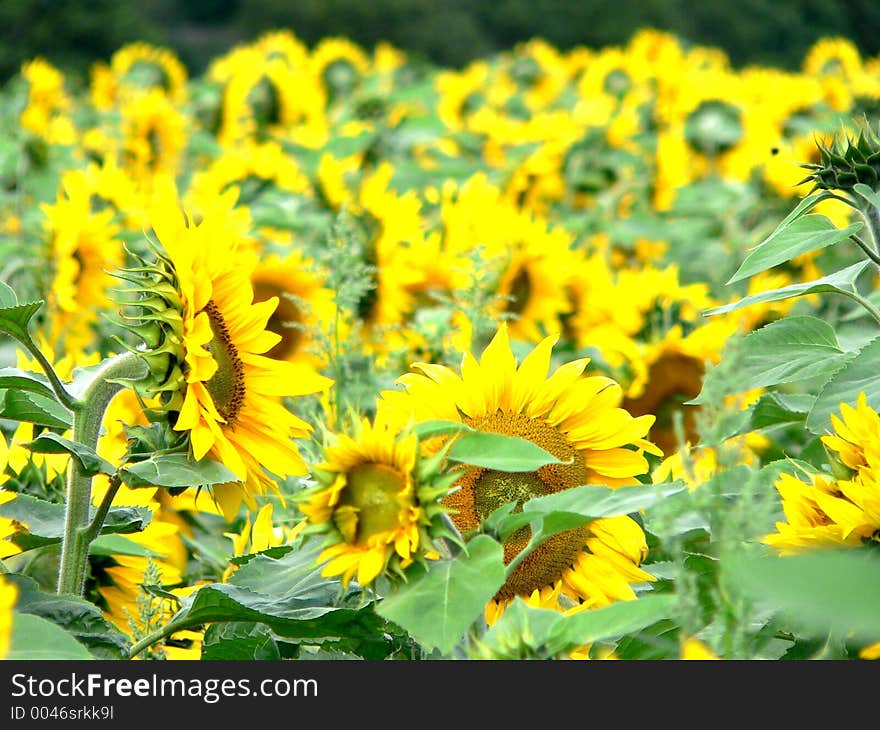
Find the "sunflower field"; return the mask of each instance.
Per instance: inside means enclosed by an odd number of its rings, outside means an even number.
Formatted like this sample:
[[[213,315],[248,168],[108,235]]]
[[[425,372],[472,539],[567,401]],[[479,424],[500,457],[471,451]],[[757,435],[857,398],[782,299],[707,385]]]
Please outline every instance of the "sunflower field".
[[[622,46],[560,50],[539,38],[457,69],[436,67],[386,43],[368,51],[340,36],[308,46],[289,30],[277,30],[231,49],[194,77],[170,48],[126,44],[81,81],[37,56],[0,90],[0,658],[113,660],[880,659],[880,58],[864,58],[846,37],[815,42],[797,70],[732,66],[724,52],[644,28]]]

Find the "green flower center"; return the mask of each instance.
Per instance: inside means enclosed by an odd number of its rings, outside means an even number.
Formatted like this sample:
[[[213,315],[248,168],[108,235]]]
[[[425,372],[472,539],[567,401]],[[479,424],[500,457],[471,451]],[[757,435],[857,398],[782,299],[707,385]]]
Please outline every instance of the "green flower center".
[[[243,405],[246,394],[243,363],[233,342],[227,324],[214,301],[209,301],[204,310],[208,316],[213,335],[212,339],[205,347],[211,354],[218,366],[216,373],[205,385],[219,413],[230,424],[234,423]]]
[[[400,493],[405,487],[405,480],[398,470],[385,464],[367,463],[355,467],[348,472],[346,487],[340,499],[340,505],[355,507],[357,511],[357,527],[353,542],[363,543],[372,536],[395,529],[399,525],[400,501]]]
[[[727,151],[734,147],[743,137],[743,129],[740,111],[732,105],[720,100],[703,101],[690,115],[685,124],[685,137],[694,149],[706,155],[713,156]]]

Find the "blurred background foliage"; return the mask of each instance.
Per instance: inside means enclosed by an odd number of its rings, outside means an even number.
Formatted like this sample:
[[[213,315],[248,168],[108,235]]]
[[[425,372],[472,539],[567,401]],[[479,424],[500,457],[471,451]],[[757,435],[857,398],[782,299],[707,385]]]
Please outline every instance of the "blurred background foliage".
[[[636,29],[647,26],[676,33],[683,42],[724,48],[734,65],[765,64],[791,69],[798,68],[808,47],[821,37],[839,35],[853,40],[863,55],[876,55],[880,49],[880,4],[874,0],[746,0],[734,4],[724,0],[642,0],[636,3],[613,0],[381,0],[147,0],[123,3],[118,0],[1,0],[0,5],[0,81],[4,82],[18,72],[22,62],[39,55],[83,80],[92,61],[108,59],[121,45],[138,39],[173,48],[194,76],[204,70],[209,60],[239,42],[249,42],[265,30],[288,28],[310,45],[327,36],[344,36],[369,49],[382,39],[411,54],[444,66],[460,67],[475,58],[511,48],[518,42],[541,36],[562,51],[582,44],[594,48],[626,42]]]

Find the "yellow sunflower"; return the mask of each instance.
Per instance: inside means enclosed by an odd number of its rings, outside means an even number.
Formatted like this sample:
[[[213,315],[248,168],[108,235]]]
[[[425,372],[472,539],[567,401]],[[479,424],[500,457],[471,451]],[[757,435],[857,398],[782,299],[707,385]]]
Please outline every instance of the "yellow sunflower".
[[[880,415],[868,405],[865,393],[861,391],[854,407],[846,403],[840,404],[841,418],[832,412],[830,417],[834,432],[822,436],[821,441],[829,450],[835,453],[844,466],[858,474],[880,467]]]
[[[20,116],[20,124],[22,128],[40,137],[50,144],[70,145],[76,142],[76,129],[69,115],[72,102],[64,87],[65,81],[63,74],[55,67],[43,58],[36,58],[23,64],[21,68],[21,75],[27,81],[28,89],[27,105]]]
[[[147,187],[154,174],[175,173],[187,139],[186,119],[182,111],[159,89],[151,89],[131,95],[123,106],[121,128],[123,139],[123,165],[131,177],[141,185]]]
[[[534,472],[509,473],[479,468],[465,471],[455,483],[459,488],[443,500],[457,528],[464,534],[477,528],[485,518],[501,505],[588,484],[616,487],[639,482],[636,477],[649,471],[644,452],[662,455],[645,437],[655,418],[649,415],[635,418],[619,406],[623,389],[607,376],[582,376],[589,359],[581,359],[564,364],[547,377],[555,335],[543,339],[518,365],[510,347],[507,326],[503,324],[478,361],[469,352],[463,355],[460,375],[444,365],[419,363],[412,366],[417,370],[398,379],[404,391],[383,391],[379,410],[404,421],[441,419],[464,423],[474,429],[525,438],[541,446],[565,463],[545,466]],[[542,605],[563,609],[578,604],[587,608],[636,597],[631,584],[652,580],[639,566],[647,551],[645,535],[634,520],[624,516],[595,520],[587,526],[559,534],[542,543],[518,565],[486,611],[491,621],[514,596],[532,597]],[[505,561],[509,563],[528,543],[530,535],[527,527],[509,538],[505,545]]]
[[[215,487],[215,493],[227,518],[233,517],[243,499],[255,510],[252,493],[263,494],[267,488],[277,489],[275,482],[263,471],[264,467],[280,478],[308,473],[293,438],[307,436],[312,428],[286,408],[280,399],[319,392],[332,383],[307,366],[273,359],[265,354],[281,340],[266,327],[278,304],[277,296],[255,304],[251,277],[254,261],[243,245],[251,221],[247,209],[235,208],[237,189],[233,188],[205,209],[202,221],[196,225],[179,207],[173,182],[166,179],[155,199],[151,217],[153,229],[163,250],[159,265],[174,291],[168,296],[167,324],[183,351],[177,354],[180,365],[158,389],[170,396],[169,407],[179,412],[173,425],[176,430],[188,433],[194,458],[209,456],[224,463],[242,482]],[[170,347],[166,340],[159,347]]]
[[[334,293],[324,286],[323,275],[316,267],[315,263],[298,251],[293,251],[286,256],[271,254],[262,257],[254,269],[251,278],[256,303],[273,298],[277,299],[278,303],[267,324],[267,329],[280,335],[280,341],[265,354],[276,359],[310,364],[315,367],[321,367],[322,359],[317,349],[317,331],[326,331],[335,315]]]
[[[435,517],[442,512],[437,498],[446,490],[432,485],[430,477],[418,469],[418,438],[413,434],[378,415],[374,422],[364,419],[357,424],[354,435],[336,434],[331,443],[324,448],[324,461],[313,469],[318,483],[300,496],[300,508],[309,523],[304,534],[316,533],[325,535],[327,545],[318,558],[318,563],[326,563],[322,573],[326,576],[340,575],[346,587],[354,577],[363,588],[387,570],[397,574],[418,559],[435,556],[429,532]]]
[[[822,440],[835,461],[831,469],[848,476],[836,480],[829,474],[811,474],[806,477],[809,481],[784,473],[775,484],[781,498],[786,521],[776,523],[777,532],[764,536],[763,541],[786,555],[809,548],[836,546],[856,546],[876,541],[880,530],[880,462],[877,458],[880,444],[880,417],[867,403],[863,392],[859,397],[855,408],[841,402],[842,419],[833,414],[831,418],[835,433],[823,435]]]
[[[518,236],[510,245],[506,268],[499,281],[498,294],[508,300],[503,310],[513,318],[510,324],[511,337],[536,343],[548,334],[559,331],[562,317],[570,311],[571,307],[567,291],[567,285],[575,268],[577,259],[571,248],[572,236],[568,231],[548,224],[540,218],[525,214],[518,217]]]
[[[56,203],[40,205],[45,217],[43,225],[50,239],[51,259],[55,268],[50,290],[49,301],[54,310],[53,339],[64,338],[64,348],[71,351],[80,350],[91,344],[95,334],[91,329],[98,319],[98,312],[107,307],[108,292],[115,282],[110,272],[123,264],[122,242],[117,237],[121,229],[111,209],[92,211],[92,187],[82,171],[69,171],[63,177]]]

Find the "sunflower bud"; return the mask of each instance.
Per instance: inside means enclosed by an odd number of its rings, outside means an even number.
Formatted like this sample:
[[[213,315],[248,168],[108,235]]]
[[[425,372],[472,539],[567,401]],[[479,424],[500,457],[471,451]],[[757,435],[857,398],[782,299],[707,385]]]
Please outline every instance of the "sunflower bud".
[[[846,136],[842,138],[836,137],[828,147],[817,141],[820,157],[819,164],[804,164],[800,166],[813,171],[800,184],[811,180],[816,188],[826,190],[851,191],[858,183],[864,184],[876,191],[880,188],[880,136],[872,130],[871,125],[865,122],[856,139]]]

